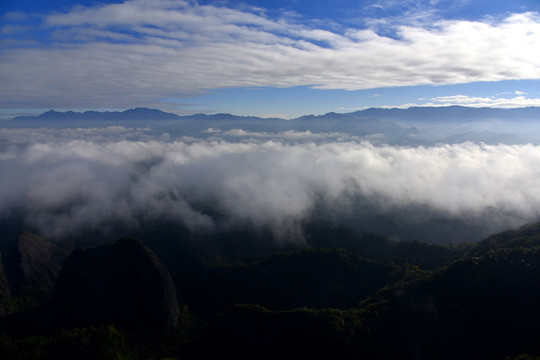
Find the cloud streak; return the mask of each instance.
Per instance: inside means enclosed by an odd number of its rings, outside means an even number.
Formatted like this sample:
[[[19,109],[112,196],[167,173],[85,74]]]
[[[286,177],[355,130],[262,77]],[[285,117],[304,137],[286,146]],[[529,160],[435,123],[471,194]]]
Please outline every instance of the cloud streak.
[[[300,224],[322,205],[336,216],[358,217],[366,209],[372,214],[401,216],[402,221],[416,222],[434,219],[460,220],[469,223],[484,223],[486,232],[499,230],[538,219],[540,206],[539,168],[540,148],[532,145],[509,146],[505,145],[491,146],[468,143],[427,147],[374,146],[368,142],[334,142],[321,144],[272,141],[235,143],[220,139],[165,142],[157,141],[113,141],[109,139],[73,140],[60,136],[41,137],[25,143],[11,139],[34,136],[31,129],[5,130],[1,133],[0,169],[0,215],[7,215],[14,209],[23,209],[26,224],[51,238],[64,238],[85,230],[106,229],[114,224],[137,228],[141,219],[167,219],[185,224],[194,231],[211,231],[232,224],[248,224],[258,228],[270,228],[279,240],[299,240]],[[210,205],[221,215],[218,219],[200,211],[201,205]]]
[[[432,105],[424,105],[427,106],[446,106],[457,105],[475,107],[485,107],[506,108],[531,107],[540,107],[540,99],[536,98],[530,98],[523,96],[517,92],[517,96],[511,98],[481,97],[472,97],[463,95],[445,96],[433,98],[434,103],[429,103]]]
[[[211,89],[260,86],[287,87],[306,85],[314,88],[355,90],[381,87],[426,84],[446,84],[513,79],[540,79],[540,19],[537,13],[513,14],[502,20],[487,19],[482,21],[439,20],[429,26],[400,23],[386,26],[395,37],[382,36],[375,28],[350,28],[339,31],[325,29],[288,18],[271,18],[259,9],[236,9],[178,1],[131,0],[120,4],[98,5],[91,7],[75,7],[66,13],[44,14],[41,31],[49,35],[34,46],[28,46],[24,33],[16,35],[17,21],[12,19],[4,26],[6,49],[0,52],[0,71],[4,83],[0,91],[0,106],[7,107],[33,106],[38,107],[115,107],[154,104],[162,99],[190,96]]]

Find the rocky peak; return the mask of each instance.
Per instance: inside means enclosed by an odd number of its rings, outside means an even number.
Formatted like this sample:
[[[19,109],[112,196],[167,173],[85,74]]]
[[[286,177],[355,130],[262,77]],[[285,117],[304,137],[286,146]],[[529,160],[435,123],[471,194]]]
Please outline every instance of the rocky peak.
[[[29,295],[33,296],[48,295],[52,292],[57,277],[61,269],[62,265],[68,254],[68,251],[57,245],[46,240],[27,231],[22,231],[19,234],[7,262],[6,271],[10,286],[12,295],[16,296],[23,295]]]
[[[64,319],[72,326],[85,326],[93,324],[115,323],[121,326],[139,326],[156,329],[173,329],[176,325],[179,313],[177,305],[176,292],[172,279],[167,269],[158,257],[146,246],[138,240],[123,238],[116,243],[92,248],[75,250],[65,262],[57,281],[54,293],[55,301]]]

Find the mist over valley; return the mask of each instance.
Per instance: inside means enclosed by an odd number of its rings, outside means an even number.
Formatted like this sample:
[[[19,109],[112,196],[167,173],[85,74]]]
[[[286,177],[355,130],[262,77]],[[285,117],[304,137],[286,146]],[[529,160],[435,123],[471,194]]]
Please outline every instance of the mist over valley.
[[[455,243],[480,240],[489,234],[538,220],[540,190],[534,180],[538,177],[540,154],[534,132],[520,133],[523,123],[533,124],[540,111],[534,108],[509,110],[457,108],[453,107],[385,111],[373,109],[353,113],[303,117],[291,120],[240,117],[226,114],[179,116],[149,109],[135,109],[125,112],[45,113],[38,117],[17,118],[3,122],[6,126],[0,130],[0,143],[3,186],[0,191],[0,212],[4,215],[17,214],[18,225],[58,241],[79,236],[86,232],[118,236],[121,229],[137,234],[142,224],[165,219],[188,229],[194,234],[206,234],[240,226],[271,232],[276,242],[303,243],[303,224],[317,218],[399,240],[413,240],[432,243]],[[463,143],[435,139],[423,129],[443,125],[447,139],[469,139]],[[456,123],[461,128],[478,127],[479,131],[454,134]],[[508,132],[499,133],[486,126],[487,118]],[[383,120],[371,116],[382,115]]]

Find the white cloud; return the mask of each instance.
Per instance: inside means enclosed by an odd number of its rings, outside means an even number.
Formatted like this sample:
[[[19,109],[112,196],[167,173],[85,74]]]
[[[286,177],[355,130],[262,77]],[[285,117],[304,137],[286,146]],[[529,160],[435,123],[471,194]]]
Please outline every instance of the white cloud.
[[[204,133],[216,135],[227,138],[227,137],[237,139],[247,139],[247,141],[253,142],[258,139],[262,139],[265,141],[271,140],[280,141],[301,141],[305,142],[309,141],[313,142],[350,141],[358,141],[362,140],[360,137],[344,133],[335,132],[331,133],[318,132],[314,133],[309,130],[305,131],[300,131],[290,130],[279,132],[262,132],[248,131],[241,129],[233,129],[225,131],[212,128],[208,128]]]
[[[188,142],[85,140],[69,140],[52,132],[47,136],[28,130],[4,130],[1,135],[0,162],[0,214],[8,213],[13,209],[25,209],[27,226],[38,229],[44,235],[55,237],[97,228],[105,229],[112,223],[136,226],[139,219],[172,219],[183,222],[193,229],[218,227],[214,220],[198,211],[193,204],[211,204],[230,222],[248,222],[258,227],[270,226],[278,237],[296,232],[299,223],[311,215],[311,211],[321,202],[334,211],[347,211],[354,202],[368,204],[371,214],[410,214],[427,219],[459,219],[469,222],[484,221],[489,231],[499,230],[537,219],[540,213],[540,187],[537,181],[540,175],[540,147],[531,145],[507,146],[488,146],[469,143],[416,148],[373,145],[367,142],[327,143],[323,144],[305,143],[292,145],[277,141],[234,143],[218,139]],[[25,134],[30,140],[25,144],[15,140]]]
[[[67,13],[45,15],[43,31],[52,31],[52,38],[37,46],[10,46],[9,51],[0,52],[0,72],[3,84],[0,90],[0,105],[4,107],[126,107],[157,102],[161,99],[193,95],[209,89],[260,86],[285,87],[307,85],[323,89],[358,89],[423,84],[449,84],[510,79],[540,79],[540,19],[536,13],[514,14],[501,21],[438,21],[427,28],[417,25],[395,25],[391,28],[398,38],[385,37],[368,28],[335,32],[294,22],[291,18],[273,19],[266,16],[263,11],[199,5],[191,2],[134,0],[125,3],[73,8]]]
[[[406,108],[413,106],[451,106],[456,105],[460,106],[477,107],[508,108],[533,107],[540,107],[540,99],[536,98],[528,98],[524,96],[516,96],[512,98],[480,97],[478,97],[463,95],[454,95],[450,96],[442,96],[429,99],[427,102],[421,104],[413,103],[404,104],[397,107]],[[523,94],[523,93],[515,91],[517,93]]]

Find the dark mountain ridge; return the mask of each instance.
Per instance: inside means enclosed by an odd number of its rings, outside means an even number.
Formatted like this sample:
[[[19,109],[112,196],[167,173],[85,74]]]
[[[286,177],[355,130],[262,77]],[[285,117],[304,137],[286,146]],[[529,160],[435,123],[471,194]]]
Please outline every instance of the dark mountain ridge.
[[[432,271],[424,271],[411,264],[403,264],[400,280],[381,288],[372,296],[351,309],[324,309],[302,308],[286,311],[251,305],[236,305],[220,315],[193,344],[190,355],[205,353],[209,356],[226,355],[237,358],[248,358],[257,354],[264,354],[263,358],[273,358],[285,354],[323,359],[336,357],[350,359],[360,358],[379,359],[538,359],[525,354],[540,354],[538,341],[540,314],[537,305],[539,301],[540,247],[521,241],[520,237],[538,238],[538,223],[516,230],[509,231],[493,237],[503,236],[505,242],[493,241],[474,257],[464,256],[451,264]],[[506,244],[513,248],[500,248]]]

